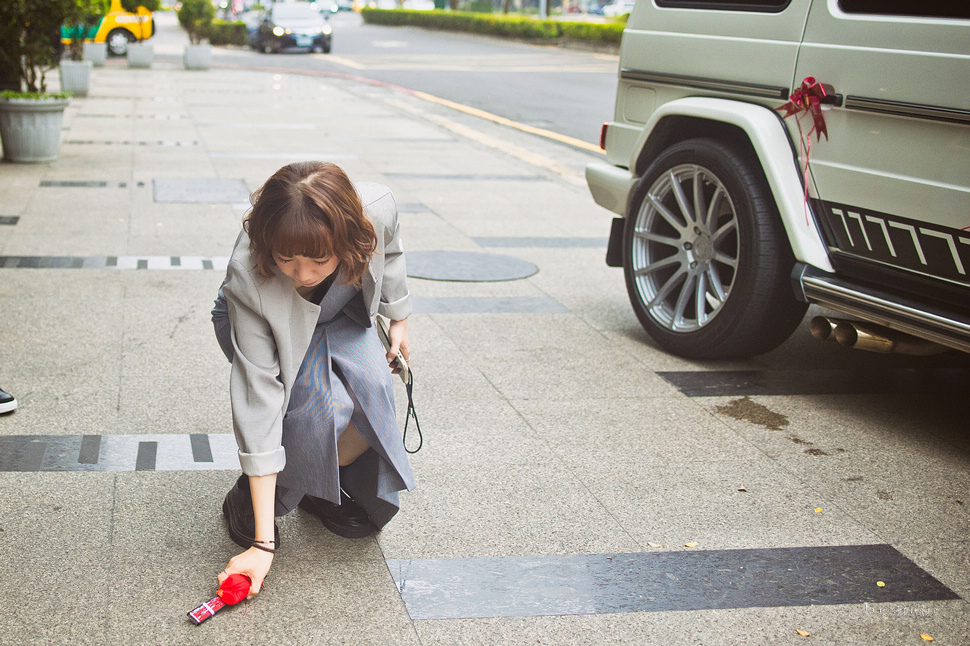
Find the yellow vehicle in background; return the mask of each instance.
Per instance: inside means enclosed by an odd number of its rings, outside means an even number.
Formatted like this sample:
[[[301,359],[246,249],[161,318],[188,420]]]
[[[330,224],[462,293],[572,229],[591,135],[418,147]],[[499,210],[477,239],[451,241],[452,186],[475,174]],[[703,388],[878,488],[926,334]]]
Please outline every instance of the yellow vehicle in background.
[[[153,13],[143,6],[138,6],[136,12],[130,12],[125,10],[120,0],[111,0],[109,11],[96,25],[87,28],[87,32],[83,36],[84,41],[105,42],[109,55],[124,56],[127,52],[129,43],[150,38],[155,32]],[[70,42],[73,31],[82,27],[65,25],[62,29],[61,36],[62,43],[66,44]]]

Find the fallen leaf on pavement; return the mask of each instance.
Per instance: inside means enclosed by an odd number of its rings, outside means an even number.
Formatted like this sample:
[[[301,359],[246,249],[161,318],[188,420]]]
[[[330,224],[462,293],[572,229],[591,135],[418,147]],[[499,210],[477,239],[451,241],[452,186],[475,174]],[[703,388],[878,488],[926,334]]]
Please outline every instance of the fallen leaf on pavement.
[[[695,547],[699,544],[696,542],[687,542],[683,544],[686,547]]]
[[[920,634],[921,639],[925,641],[931,642],[934,641],[933,637],[927,634]]]
[[[806,631],[796,629],[796,632],[800,635],[804,637],[810,636],[810,633]]]
[[[887,585],[882,581],[877,581],[876,584],[879,587],[884,587]]]

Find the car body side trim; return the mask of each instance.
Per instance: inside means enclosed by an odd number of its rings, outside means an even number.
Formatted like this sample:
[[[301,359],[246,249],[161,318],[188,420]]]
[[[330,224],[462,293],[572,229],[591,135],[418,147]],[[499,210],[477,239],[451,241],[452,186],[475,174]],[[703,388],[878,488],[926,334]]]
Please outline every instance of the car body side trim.
[[[624,80],[635,81],[717,91],[734,94],[784,100],[788,100],[790,90],[784,87],[741,82],[727,80],[635,70],[623,67],[620,71],[620,78]]]
[[[845,103],[845,109],[887,114],[956,123],[970,126],[970,110],[952,108],[895,101],[854,96],[846,96]]]

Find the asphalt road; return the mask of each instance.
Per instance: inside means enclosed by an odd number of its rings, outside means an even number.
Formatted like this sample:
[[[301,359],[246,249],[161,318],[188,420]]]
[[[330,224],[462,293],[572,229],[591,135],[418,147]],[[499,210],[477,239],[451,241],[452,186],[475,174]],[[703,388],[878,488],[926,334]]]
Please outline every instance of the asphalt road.
[[[340,13],[331,17],[334,33],[332,54],[295,53],[265,54],[242,48],[215,48],[213,60],[249,66],[267,66],[345,74],[402,86],[475,108],[527,125],[545,129],[592,144],[597,144],[602,123],[612,118],[616,84],[618,57],[610,54],[520,43],[460,34],[427,31],[423,29],[366,25],[357,13]]]

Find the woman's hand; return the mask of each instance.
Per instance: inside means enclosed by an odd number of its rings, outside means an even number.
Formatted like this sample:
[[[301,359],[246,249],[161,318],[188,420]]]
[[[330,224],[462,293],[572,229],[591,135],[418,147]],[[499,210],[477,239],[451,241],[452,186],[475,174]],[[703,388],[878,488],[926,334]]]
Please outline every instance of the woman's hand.
[[[252,583],[251,589],[247,598],[251,599],[261,590],[263,582],[271,567],[274,555],[268,552],[253,548],[231,558],[225,570],[218,575],[219,585],[231,574],[242,574],[248,576]]]
[[[406,362],[410,362],[410,346],[408,332],[408,323],[407,319],[396,321],[391,321],[388,329],[388,333],[390,344],[386,357],[389,364],[393,363],[397,356],[398,352],[403,356]],[[391,369],[394,374],[398,373],[399,369]]]
[[[249,487],[252,500],[255,523],[255,537],[264,546],[275,549],[274,536],[274,513],[276,486],[276,473],[262,476],[249,476]],[[273,562],[274,553],[252,546],[246,551],[231,558],[226,568],[218,577],[220,585],[231,574],[243,574],[251,579],[251,589],[248,598],[254,597],[260,590]]]

